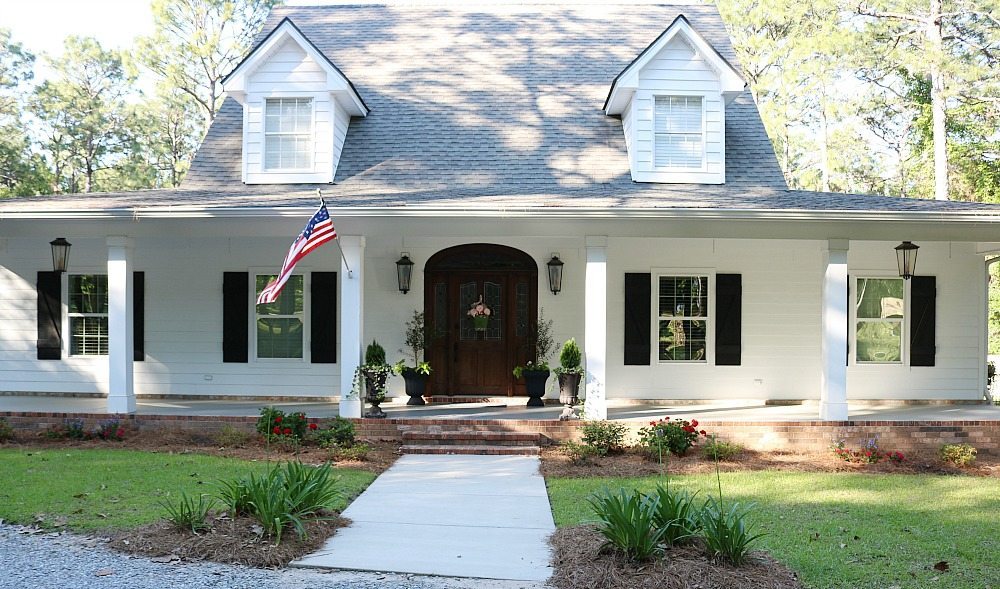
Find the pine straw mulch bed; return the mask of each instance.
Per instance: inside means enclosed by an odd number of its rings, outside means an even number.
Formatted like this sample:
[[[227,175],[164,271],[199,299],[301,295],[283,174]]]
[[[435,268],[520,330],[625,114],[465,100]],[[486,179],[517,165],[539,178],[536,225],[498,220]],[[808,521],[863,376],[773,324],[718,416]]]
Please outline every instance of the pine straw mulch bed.
[[[222,513],[210,518],[211,529],[196,535],[188,530],[181,530],[164,520],[111,535],[109,544],[111,548],[124,552],[150,558],[157,562],[179,563],[185,561],[207,560],[227,564],[238,564],[262,568],[282,567],[295,559],[315,551],[339,528],[348,525],[349,521],[330,512],[323,515],[323,519],[305,520],[306,536],[300,539],[293,530],[285,530],[278,545],[273,538],[261,537],[261,528],[255,519],[244,516],[229,518]]]
[[[329,461],[335,468],[351,468],[380,474],[390,467],[400,455],[400,443],[390,441],[374,441],[358,440],[370,447],[364,460],[347,459],[339,455],[337,451],[309,445],[295,447],[290,444],[266,444],[260,435],[247,436],[246,440],[230,446],[220,446],[216,435],[177,429],[144,429],[138,431],[128,430],[123,441],[80,440],[47,438],[44,433],[33,435],[17,432],[15,439],[5,445],[29,448],[118,448],[159,453],[200,454],[254,461],[279,461],[298,460],[307,464],[321,464]]]
[[[559,528],[552,536],[554,572],[549,584],[559,589],[801,589],[802,585],[794,572],[762,552],[753,552],[744,566],[734,567],[709,559],[698,544],[671,548],[662,557],[643,563],[630,562],[614,549],[601,549],[604,539],[592,524]]]
[[[944,462],[934,454],[912,454],[902,463],[883,462],[875,464],[847,463],[829,452],[804,453],[779,451],[767,452],[745,450],[733,460],[720,461],[720,470],[724,472],[773,470],[807,472],[834,472],[880,474],[928,474],[1000,477],[1000,458],[990,455],[980,454],[972,467],[960,468]],[[557,446],[541,450],[541,469],[543,476],[565,478],[594,477],[632,478],[662,474],[661,466],[658,461],[649,459],[643,451],[633,448],[603,457],[597,456],[575,463]],[[697,446],[686,455],[664,457],[664,466],[672,474],[699,474],[715,472],[715,461],[702,457]]]

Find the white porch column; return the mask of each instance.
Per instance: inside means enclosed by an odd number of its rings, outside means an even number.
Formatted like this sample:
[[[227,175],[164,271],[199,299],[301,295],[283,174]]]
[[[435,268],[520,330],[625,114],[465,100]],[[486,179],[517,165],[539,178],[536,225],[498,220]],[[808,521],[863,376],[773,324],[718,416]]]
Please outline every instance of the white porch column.
[[[338,239],[346,261],[342,260],[341,276],[340,329],[341,370],[340,385],[341,399],[339,407],[339,414],[344,417],[360,419],[362,410],[361,399],[346,399],[352,388],[354,373],[361,363],[363,346],[364,252],[366,241],[365,236],[343,236]]]
[[[824,270],[822,304],[822,374],[820,408],[820,419],[830,421],[844,421],[848,419],[847,395],[847,372],[846,367],[848,348],[848,276],[847,261],[849,241],[844,239],[830,239],[824,255]]]
[[[134,413],[136,409],[133,375],[134,346],[133,337],[133,274],[130,266],[131,250],[130,240],[123,236],[109,236],[106,241],[108,249],[107,265],[108,285],[108,353],[109,387],[107,406],[109,413]]]
[[[605,385],[606,381],[607,337],[607,236],[587,236],[585,240],[586,256],[585,283],[585,349],[587,374],[586,381],[586,394],[584,406],[584,415],[587,420],[607,419],[607,407]]]

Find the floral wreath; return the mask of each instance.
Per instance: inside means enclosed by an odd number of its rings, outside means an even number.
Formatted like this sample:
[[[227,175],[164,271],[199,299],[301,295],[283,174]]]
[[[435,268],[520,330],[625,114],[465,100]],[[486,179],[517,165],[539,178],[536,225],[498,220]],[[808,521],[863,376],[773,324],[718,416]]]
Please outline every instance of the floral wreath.
[[[478,300],[470,306],[467,315],[474,318],[483,316],[488,317],[492,314],[492,310],[484,303],[482,294],[480,295]]]

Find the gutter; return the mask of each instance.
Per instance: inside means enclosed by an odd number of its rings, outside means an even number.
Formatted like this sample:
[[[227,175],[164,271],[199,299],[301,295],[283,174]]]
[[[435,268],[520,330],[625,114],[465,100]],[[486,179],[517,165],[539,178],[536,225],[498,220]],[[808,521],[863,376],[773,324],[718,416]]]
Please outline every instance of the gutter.
[[[987,224],[1000,223],[1000,211],[882,211],[771,209],[667,208],[548,207],[544,206],[504,207],[439,207],[407,206],[385,207],[341,207],[329,206],[332,217],[409,218],[444,218],[563,219],[612,219],[782,221],[794,222],[815,221],[872,222],[935,222]],[[300,218],[313,212],[315,207],[181,207],[167,206],[88,210],[0,211],[0,221],[15,220],[107,220],[202,219]]]

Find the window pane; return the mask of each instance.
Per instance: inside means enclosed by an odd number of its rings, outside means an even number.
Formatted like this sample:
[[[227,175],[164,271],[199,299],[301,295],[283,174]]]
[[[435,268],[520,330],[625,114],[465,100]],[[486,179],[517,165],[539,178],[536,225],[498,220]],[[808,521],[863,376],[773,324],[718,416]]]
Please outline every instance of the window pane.
[[[70,343],[70,355],[108,355],[108,317],[70,317],[70,323],[71,338]]]
[[[68,286],[68,308],[70,313],[108,313],[107,275],[70,275]]]
[[[702,168],[702,140],[701,135],[671,134],[656,134],[655,139],[655,167]]]
[[[659,321],[659,361],[705,361],[706,347],[706,332],[707,322],[700,320],[687,320],[674,319]]]
[[[904,310],[904,285],[902,279],[862,279],[857,280],[857,296],[856,300],[857,308],[856,318],[876,319],[881,318],[902,318]]]
[[[312,165],[313,146],[312,127],[312,98],[277,98],[265,100],[265,130],[264,165],[265,169],[309,169]]]
[[[257,358],[303,358],[303,323],[301,319],[293,318],[265,318],[257,319]]]
[[[708,277],[660,277],[659,290],[659,317],[702,317],[707,315],[708,303]]]
[[[304,307],[304,277],[300,275],[291,275],[275,302],[256,306],[256,314],[261,315],[291,315],[302,314]],[[271,280],[276,279],[277,275],[256,275],[256,295],[258,296]]]
[[[860,362],[901,362],[902,325],[901,321],[857,321],[856,347],[856,359]]]

